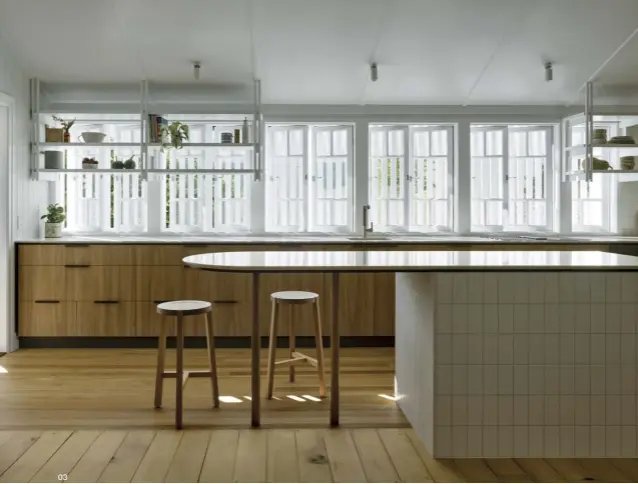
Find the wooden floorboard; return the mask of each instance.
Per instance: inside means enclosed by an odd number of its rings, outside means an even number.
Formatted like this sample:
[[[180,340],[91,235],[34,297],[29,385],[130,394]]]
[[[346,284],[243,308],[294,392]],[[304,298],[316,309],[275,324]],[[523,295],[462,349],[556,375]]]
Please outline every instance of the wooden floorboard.
[[[327,428],[327,402],[305,399],[302,403],[285,397],[318,394],[313,369],[298,368],[298,383],[290,384],[282,373],[276,384],[277,401],[264,402],[265,429],[253,430],[246,428],[250,410],[248,352],[244,350],[220,350],[220,386],[225,397],[232,397],[218,411],[211,408],[209,381],[195,380],[187,385],[185,407],[186,429],[174,431],[171,398],[172,385],[166,385],[165,410],[152,410],[154,351],[145,350],[23,350],[2,357],[5,370],[0,379],[0,482],[57,482],[59,474],[66,475],[66,482],[488,482],[601,482],[638,481],[638,459],[433,459],[392,402],[377,396],[392,393],[394,367],[391,349],[344,349],[343,401],[346,425],[338,430]],[[190,350],[186,361],[197,368],[206,366],[206,353]]]
[[[147,349],[23,349],[2,357],[2,366],[8,371],[0,376],[0,430],[33,429],[37,430],[78,429],[97,430],[170,429],[174,426],[175,388],[173,380],[166,380],[164,386],[163,409],[153,408],[156,356],[156,351]],[[409,426],[395,403],[378,395],[394,392],[394,353],[392,348],[346,348],[342,350],[341,401],[341,422],[347,428],[398,427]],[[184,428],[250,428],[250,349],[218,349],[217,356],[222,401],[219,409],[213,409],[209,382],[206,378],[190,379],[184,391]],[[296,383],[290,383],[284,370],[276,374],[274,400],[262,399],[262,423],[264,428],[327,428],[329,421],[329,400],[319,400],[319,387],[315,369],[306,365],[297,367]],[[207,366],[207,354],[205,349],[190,349],[185,351],[185,369],[201,369]],[[262,361],[262,390],[266,389],[266,355],[264,351]],[[167,356],[167,369],[174,366],[174,353],[170,349]],[[311,357],[314,350],[307,349]]]

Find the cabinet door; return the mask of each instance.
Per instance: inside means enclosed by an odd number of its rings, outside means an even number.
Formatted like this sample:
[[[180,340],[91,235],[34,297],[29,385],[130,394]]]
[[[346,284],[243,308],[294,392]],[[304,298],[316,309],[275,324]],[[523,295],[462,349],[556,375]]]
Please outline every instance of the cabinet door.
[[[339,300],[339,316],[340,332],[341,336],[370,336],[374,334],[375,300],[374,273],[342,273],[339,277],[340,283]]]
[[[69,290],[69,299],[79,301],[135,301],[134,284],[135,268],[131,266],[66,266],[67,286]]]
[[[184,293],[183,286],[183,279],[184,269],[179,266],[136,266],[134,279],[135,283],[134,295],[136,301],[145,302],[152,302],[156,304],[160,302],[174,300],[187,299],[190,297]]]
[[[373,298],[374,332],[374,336],[394,336],[395,332],[395,319],[396,315],[395,310],[396,306],[395,301],[396,296],[395,291],[395,273],[374,273],[374,300]]]
[[[72,299],[69,295],[66,286],[66,269],[62,266],[56,266],[49,265],[45,266],[20,266],[18,275],[19,283],[18,292],[19,300],[24,301],[63,301]]]
[[[77,302],[77,333],[69,336],[109,336],[114,337],[135,336],[135,307],[134,303],[127,302],[109,303]]]
[[[182,266],[182,246],[177,244],[169,245],[146,244],[144,245],[137,245],[135,248],[135,261],[136,265],[167,265]]]
[[[307,273],[291,274],[281,273],[279,274],[261,274],[260,279],[260,335],[265,336],[269,335],[270,320],[272,303],[270,294],[280,291],[309,291],[319,294],[319,300],[323,332],[324,336],[330,334],[330,314],[331,309],[330,302],[330,275],[322,273]],[[314,336],[312,305],[299,305],[291,310],[287,307],[282,310],[279,317],[278,336],[288,335],[288,324],[292,317],[296,336]],[[249,319],[252,312],[251,303],[249,299],[248,311]],[[251,330],[250,318],[247,325],[248,335]]]
[[[57,303],[27,302],[20,302],[18,306],[18,336],[29,336],[47,337],[52,336],[75,336],[77,332],[76,315],[76,302],[62,301]]]

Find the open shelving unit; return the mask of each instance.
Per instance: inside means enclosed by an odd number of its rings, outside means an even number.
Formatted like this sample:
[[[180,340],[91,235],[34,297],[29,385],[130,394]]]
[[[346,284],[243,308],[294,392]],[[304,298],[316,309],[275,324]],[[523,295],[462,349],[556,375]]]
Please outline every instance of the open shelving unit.
[[[30,171],[33,180],[60,181],[59,175],[67,173],[79,175],[140,173],[145,180],[150,172],[156,175],[177,173],[192,174],[253,174],[256,181],[262,175],[264,126],[261,108],[261,86],[259,80],[254,80],[245,92],[251,91],[252,97],[234,105],[208,105],[207,112],[188,113],[188,107],[195,104],[179,103],[180,96],[188,97],[193,88],[181,86],[170,87],[158,86],[156,93],[147,81],[141,81],[136,98],[128,98],[126,104],[111,102],[102,103],[100,111],[96,112],[95,103],[85,110],[82,103],[68,104],[52,102],[45,96],[40,80],[32,79],[30,83],[31,95],[30,117],[32,125],[30,147]],[[163,116],[169,123],[176,120],[191,126],[190,140],[178,150],[173,148],[165,149],[163,143],[151,141],[149,115]],[[76,120],[70,131],[70,142],[46,142],[44,126],[57,127],[52,115]],[[245,118],[249,126],[249,139],[238,143],[221,143],[217,136],[222,132],[241,128]],[[46,169],[44,161],[44,151],[64,151],[64,168]],[[101,143],[83,143],[79,138],[83,130],[106,133],[105,141]],[[114,169],[111,164],[115,160],[125,160],[133,156],[136,164],[135,169]],[[99,161],[98,169],[81,169],[82,156],[94,157]],[[215,86],[197,86],[200,91],[215,91]],[[164,99],[168,90],[171,94],[169,102]],[[194,131],[192,123],[200,128]]]
[[[622,135],[630,123],[638,125],[638,114],[603,113],[594,111],[593,84],[590,80],[586,86],[585,112],[566,118],[563,122],[563,181],[580,181],[591,182],[594,175],[612,175],[620,177],[624,180],[638,180],[638,143],[630,144],[608,143],[593,143],[594,128],[603,127],[607,129],[607,137]],[[620,168],[620,156],[636,156],[634,169],[625,170]],[[600,157],[611,164],[611,169],[606,170],[594,169],[593,164],[594,157]],[[638,142],[638,137],[634,134],[634,140]]]

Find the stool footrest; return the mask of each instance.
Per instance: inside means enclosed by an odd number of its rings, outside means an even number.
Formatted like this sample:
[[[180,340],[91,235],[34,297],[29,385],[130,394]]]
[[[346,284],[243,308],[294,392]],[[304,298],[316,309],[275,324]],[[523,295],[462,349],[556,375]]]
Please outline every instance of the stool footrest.
[[[299,352],[292,352],[292,358],[283,360],[277,361],[273,364],[278,365],[287,364],[292,365],[300,363],[305,363],[309,364],[314,367],[318,367],[318,363],[317,359],[310,357],[309,356]]]
[[[212,372],[204,370],[198,370],[196,371],[184,371],[184,375],[188,375],[188,376],[193,378],[204,377],[211,378],[215,375]],[[163,371],[162,376],[164,378],[176,378],[176,371],[167,370],[169,371]]]

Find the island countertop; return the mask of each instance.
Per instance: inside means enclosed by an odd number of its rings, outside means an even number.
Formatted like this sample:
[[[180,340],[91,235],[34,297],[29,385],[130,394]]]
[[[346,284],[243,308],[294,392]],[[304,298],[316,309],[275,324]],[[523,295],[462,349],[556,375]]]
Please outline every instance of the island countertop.
[[[501,272],[512,271],[638,271],[638,257],[594,251],[536,251],[532,252],[512,251],[439,251],[433,252],[413,251],[291,251],[287,252],[226,252],[203,254],[185,257],[182,262],[191,267],[216,271],[239,272],[400,272],[497,271]]]
[[[521,234],[467,235],[452,234],[422,235],[374,235],[370,238],[342,235],[298,235],[294,234],[270,235],[248,235],[191,236],[173,235],[152,236],[136,235],[77,235],[58,238],[24,238],[16,241],[17,244],[54,244],[72,245],[95,244],[99,245],[120,244],[178,244],[185,245],[214,244],[250,244],[320,245],[368,245],[381,246],[389,244],[406,245],[483,244],[489,245],[508,244],[532,245],[557,244],[571,245],[622,244],[638,244],[638,237],[606,235],[602,236],[572,235],[548,235],[541,240],[538,234],[525,236]]]

